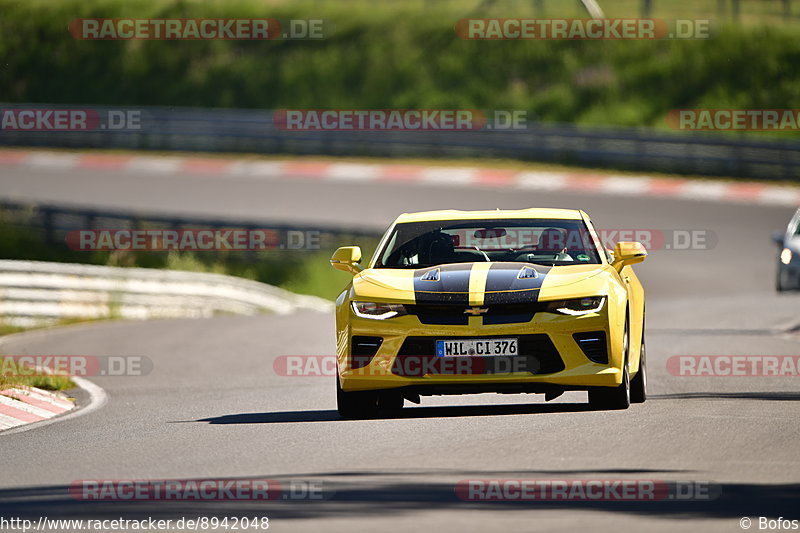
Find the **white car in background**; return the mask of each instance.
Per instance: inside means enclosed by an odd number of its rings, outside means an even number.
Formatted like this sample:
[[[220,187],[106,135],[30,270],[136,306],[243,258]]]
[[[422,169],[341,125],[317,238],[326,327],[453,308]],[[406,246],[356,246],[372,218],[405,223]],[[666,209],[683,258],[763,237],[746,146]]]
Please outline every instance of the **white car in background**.
[[[776,290],[780,292],[793,289],[800,289],[800,207],[794,215],[788,225],[785,233],[775,233],[773,236],[774,241],[778,244],[780,250],[776,282]]]

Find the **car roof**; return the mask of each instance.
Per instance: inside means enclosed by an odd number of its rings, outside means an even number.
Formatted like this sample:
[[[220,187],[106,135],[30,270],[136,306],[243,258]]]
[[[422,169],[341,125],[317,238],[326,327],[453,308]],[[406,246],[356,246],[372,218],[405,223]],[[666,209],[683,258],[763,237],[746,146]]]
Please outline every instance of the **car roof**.
[[[505,210],[501,209],[468,211],[460,210],[443,210],[409,213],[404,213],[397,218],[396,223],[435,221],[462,220],[512,219],[551,219],[580,220],[585,214],[581,210],[554,208],[530,208],[515,210]]]

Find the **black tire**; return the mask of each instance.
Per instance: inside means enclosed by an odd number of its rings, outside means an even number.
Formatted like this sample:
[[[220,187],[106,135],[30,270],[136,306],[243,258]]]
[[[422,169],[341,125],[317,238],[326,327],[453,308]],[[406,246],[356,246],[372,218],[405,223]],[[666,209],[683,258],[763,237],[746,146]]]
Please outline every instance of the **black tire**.
[[[372,417],[378,414],[378,394],[373,391],[359,391],[347,392],[342,390],[338,376],[336,376],[337,404],[337,409],[340,416],[349,419],[359,419]]]
[[[606,410],[623,410],[628,408],[631,402],[630,395],[630,380],[627,365],[623,368],[623,381],[618,387],[600,387],[589,390],[589,403],[594,408]]]
[[[639,369],[631,381],[630,392],[630,403],[644,403],[647,398],[647,393],[646,388],[647,384],[646,369],[646,356],[645,343],[642,341],[640,358]]]
[[[626,318],[623,349],[623,373],[621,385],[614,387],[599,387],[588,390],[589,403],[594,408],[608,410],[621,410],[626,409],[630,406],[631,400],[631,385],[629,371],[629,345],[630,337],[629,320]]]
[[[378,409],[383,412],[394,413],[401,411],[404,405],[404,397],[401,392],[389,391],[383,391],[378,394]]]
[[[787,290],[786,286],[783,283],[783,273],[781,268],[778,268],[776,279],[776,291],[779,292],[783,292]]]
[[[786,278],[789,276],[785,276],[782,268],[778,267],[778,274],[775,278],[775,290],[779,292],[785,292],[789,290],[788,284],[786,282]]]

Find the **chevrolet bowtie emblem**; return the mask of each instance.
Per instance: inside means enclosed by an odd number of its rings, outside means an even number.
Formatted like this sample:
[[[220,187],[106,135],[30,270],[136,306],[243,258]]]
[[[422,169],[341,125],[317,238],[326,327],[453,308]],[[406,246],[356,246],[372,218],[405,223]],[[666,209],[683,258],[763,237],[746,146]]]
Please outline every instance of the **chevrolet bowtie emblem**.
[[[475,307],[472,307],[465,309],[464,313],[466,314],[473,315],[479,315],[487,313],[489,309],[487,308]]]

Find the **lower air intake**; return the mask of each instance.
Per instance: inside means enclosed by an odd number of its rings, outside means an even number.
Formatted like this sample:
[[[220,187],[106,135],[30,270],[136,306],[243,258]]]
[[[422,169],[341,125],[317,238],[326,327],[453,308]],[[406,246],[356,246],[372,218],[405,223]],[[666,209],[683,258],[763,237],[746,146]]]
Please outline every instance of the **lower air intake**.
[[[606,335],[604,331],[587,332],[575,333],[573,337],[588,359],[594,362],[604,364],[608,364],[608,353]]]

